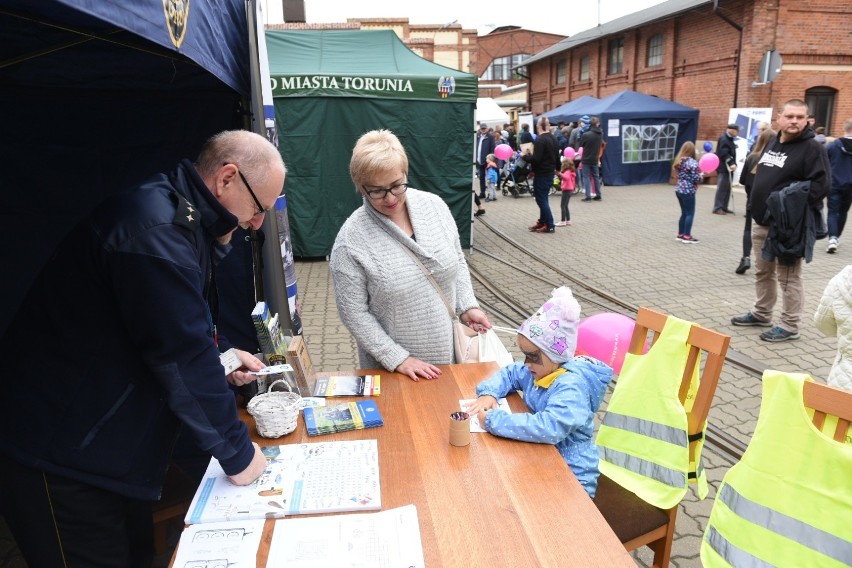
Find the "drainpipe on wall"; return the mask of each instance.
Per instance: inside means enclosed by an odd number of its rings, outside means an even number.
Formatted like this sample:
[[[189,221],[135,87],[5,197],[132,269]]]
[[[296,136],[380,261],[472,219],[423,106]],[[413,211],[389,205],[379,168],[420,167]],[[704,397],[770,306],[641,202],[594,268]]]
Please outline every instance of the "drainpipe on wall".
[[[734,22],[720,11],[719,0],[714,0],[713,5],[713,13],[737,30],[739,35],[738,44],[735,73],[734,96],[732,108],[738,108],[738,93],[739,87],[740,69],[742,57],[743,41],[743,26]]]

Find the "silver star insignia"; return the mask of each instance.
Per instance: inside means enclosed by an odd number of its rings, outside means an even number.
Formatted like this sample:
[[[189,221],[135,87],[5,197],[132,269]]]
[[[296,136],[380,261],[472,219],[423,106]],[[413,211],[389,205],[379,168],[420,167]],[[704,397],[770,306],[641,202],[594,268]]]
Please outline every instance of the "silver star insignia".
[[[190,214],[186,216],[188,221],[191,222],[195,219],[193,217],[190,211]]]

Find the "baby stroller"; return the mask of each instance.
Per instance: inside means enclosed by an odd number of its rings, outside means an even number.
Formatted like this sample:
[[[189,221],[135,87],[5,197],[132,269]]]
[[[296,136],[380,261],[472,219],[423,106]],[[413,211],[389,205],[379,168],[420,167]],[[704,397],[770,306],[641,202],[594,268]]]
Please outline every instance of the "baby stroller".
[[[511,195],[516,198],[524,194],[531,194],[531,188],[529,179],[532,174],[531,168],[518,151],[514,153],[512,157],[506,161],[505,172],[500,178],[499,186],[502,191],[503,195]]]

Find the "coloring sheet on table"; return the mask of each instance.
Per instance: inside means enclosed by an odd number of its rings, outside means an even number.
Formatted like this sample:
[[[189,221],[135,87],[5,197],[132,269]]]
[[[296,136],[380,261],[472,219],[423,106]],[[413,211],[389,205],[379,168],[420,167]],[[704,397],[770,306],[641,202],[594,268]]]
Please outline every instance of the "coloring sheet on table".
[[[271,543],[267,565],[295,568],[424,568],[425,565],[416,508],[413,504],[375,513],[337,515],[318,517],[283,519],[276,521]]]
[[[480,425],[478,419],[471,418],[470,422],[470,433],[484,433],[485,431]],[[498,400],[498,409],[503,410],[509,414],[513,413],[505,397]],[[461,411],[469,404],[475,401],[477,399],[465,399],[459,401]]]
[[[192,524],[249,519],[280,518],[288,515],[375,510],[381,509],[377,440],[335,441],[262,447],[268,466],[258,480],[246,486],[237,486],[229,481],[217,460],[212,459],[195,495],[185,518],[185,524]]]
[[[181,535],[177,552],[172,567],[180,568],[254,568],[265,520],[244,520],[237,522],[210,523],[199,525],[186,527]]]

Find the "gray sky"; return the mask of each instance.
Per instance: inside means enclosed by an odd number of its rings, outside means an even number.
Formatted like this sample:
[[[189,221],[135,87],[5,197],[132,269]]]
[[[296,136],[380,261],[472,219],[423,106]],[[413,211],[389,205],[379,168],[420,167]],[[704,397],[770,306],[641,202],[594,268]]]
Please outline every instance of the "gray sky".
[[[305,15],[308,23],[332,23],[343,22],[348,18],[408,17],[410,22],[416,24],[444,24],[456,21],[467,29],[476,29],[481,36],[497,26],[514,25],[530,30],[565,35],[572,35],[597,25],[662,2],[664,0],[603,0],[580,2],[562,1],[526,2],[515,0],[433,0],[390,2],[386,0],[354,2],[350,0],[305,0]],[[261,0],[266,23],[279,23],[283,20],[281,4],[283,0]]]

